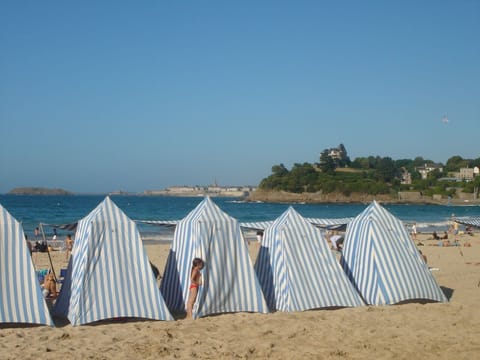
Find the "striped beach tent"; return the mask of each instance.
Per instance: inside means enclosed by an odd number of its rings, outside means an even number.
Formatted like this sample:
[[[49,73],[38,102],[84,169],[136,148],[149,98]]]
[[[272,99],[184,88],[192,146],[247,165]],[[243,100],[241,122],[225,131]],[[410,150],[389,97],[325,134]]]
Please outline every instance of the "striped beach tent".
[[[290,207],[266,229],[255,265],[255,269],[270,310],[285,311],[300,311],[317,308],[338,307],[352,307],[364,305],[359,295],[343,271],[334,254],[330,249],[320,230],[303,218],[293,207]]]
[[[459,218],[455,218],[455,221],[461,224],[469,226],[473,226],[479,228],[480,228],[480,217],[457,217]]]
[[[331,219],[317,218],[303,218],[308,222],[313,225],[320,228],[336,229],[346,225],[354,218],[335,218]],[[273,224],[273,221],[262,221],[258,222],[241,222],[240,225],[242,228],[250,230],[264,230]]]
[[[447,302],[446,298],[427,266],[402,222],[378,203],[374,201],[347,226],[341,262],[347,274],[367,304],[376,305],[382,305],[393,304],[409,300],[429,300],[441,302]]]
[[[160,289],[171,312],[184,312],[188,300],[191,268],[193,259],[197,257],[204,260],[205,266],[202,271],[203,284],[200,288],[193,311],[193,318],[214,314],[233,312],[258,312],[267,313],[268,309],[259,284],[238,222],[220,209],[210,198],[206,197],[200,204],[178,223],[175,230],[174,237],[167,261]]]
[[[68,318],[72,325],[80,325],[110,318],[127,317],[142,318],[160,320],[169,320],[173,319],[167,308],[159,290],[135,223],[124,214],[108,196],[91,213],[78,222],[74,245],[66,276],[54,308],[54,313]]]
[[[35,272],[31,257],[25,238],[24,232],[21,225],[4,207],[0,205],[0,319],[0,323],[27,323],[48,325],[53,326],[53,322],[41,290],[40,284]]]

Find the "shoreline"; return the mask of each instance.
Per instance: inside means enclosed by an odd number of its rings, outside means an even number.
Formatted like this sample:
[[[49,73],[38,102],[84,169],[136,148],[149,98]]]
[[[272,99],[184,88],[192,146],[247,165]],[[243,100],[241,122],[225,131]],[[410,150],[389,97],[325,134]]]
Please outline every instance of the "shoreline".
[[[129,196],[134,197],[199,198],[208,196],[212,198],[230,198],[245,202],[283,203],[304,204],[368,204],[375,200],[380,203],[385,204],[414,205],[466,206],[480,206],[480,199],[464,199],[456,198],[439,200],[426,196],[417,199],[413,198],[407,199],[397,199],[385,194],[374,195],[362,194],[353,194],[349,196],[336,193],[323,194],[315,193],[290,193],[282,191],[274,191],[256,190],[247,194],[243,193],[224,192],[222,193],[199,192],[186,194],[187,193],[158,193],[154,194],[136,193],[125,193],[121,194],[113,193],[107,193],[89,194],[81,193],[59,194],[10,194],[8,193],[0,195],[20,197],[25,196],[45,197],[66,196],[70,197],[83,196],[107,196],[120,197]]]
[[[439,200],[424,196],[420,198],[400,199],[395,199],[391,196],[386,194],[375,195],[361,194],[353,194],[349,196],[336,193],[323,194],[317,193],[292,193],[281,191],[273,191],[257,190],[246,197],[246,201],[251,202],[291,203],[320,204],[363,204],[370,203],[374,200],[383,204],[419,205],[466,206],[480,206],[480,199],[461,199],[457,198],[451,199],[443,199]]]

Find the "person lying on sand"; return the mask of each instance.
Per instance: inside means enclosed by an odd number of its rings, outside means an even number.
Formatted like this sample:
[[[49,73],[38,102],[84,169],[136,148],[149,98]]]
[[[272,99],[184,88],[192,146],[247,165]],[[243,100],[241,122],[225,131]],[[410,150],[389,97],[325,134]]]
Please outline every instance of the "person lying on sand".
[[[429,246],[433,246],[448,247],[454,247],[461,246],[457,239],[452,243],[448,240],[441,240],[443,241],[438,241],[438,243],[436,244],[429,244]]]
[[[473,229],[473,227],[471,226],[467,226],[465,229],[465,234],[467,234],[471,236],[474,236]]]

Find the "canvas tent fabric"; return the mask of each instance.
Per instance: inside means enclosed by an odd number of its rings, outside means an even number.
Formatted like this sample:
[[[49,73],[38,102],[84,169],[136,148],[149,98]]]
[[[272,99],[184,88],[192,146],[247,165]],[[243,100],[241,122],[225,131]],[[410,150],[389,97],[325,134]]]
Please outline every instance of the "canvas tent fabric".
[[[305,218],[306,221],[317,227],[321,228],[336,229],[346,225],[351,221],[354,219],[352,218],[335,218],[331,219],[313,218]]]
[[[81,325],[105,319],[121,317],[129,317],[159,320],[173,320],[162,297],[153,274],[136,225],[110,198],[106,197],[91,213],[78,222],[74,245],[66,276],[54,308],[54,313],[68,318],[72,325]]]
[[[334,254],[330,249],[320,230],[311,224],[292,207],[290,207],[265,230],[261,246],[255,265],[255,269],[264,293],[269,308],[273,311],[301,311],[318,308],[337,307],[352,307],[364,305],[359,295],[343,271]]]
[[[480,217],[459,217],[455,219],[455,221],[461,224],[469,226],[473,226],[479,228],[480,228]]]
[[[43,227],[50,227],[56,229],[58,229],[68,231],[72,231],[70,232],[76,231],[78,223],[76,221],[75,223],[63,224],[53,224],[41,223],[40,226]]]
[[[347,274],[367,304],[374,305],[387,305],[409,300],[417,300],[422,299],[443,302],[447,300],[428,268],[402,222],[381,205],[374,201],[347,226],[341,262]]]
[[[138,223],[146,224],[151,225],[163,226],[168,227],[175,227],[178,223],[180,221],[176,220],[134,220]]]
[[[322,228],[338,228],[345,225],[349,223],[354,218],[334,218],[330,219],[316,218],[305,218],[306,221],[317,227]],[[240,226],[245,229],[256,230],[264,230],[273,224],[273,221],[263,221],[259,222],[241,222]]]
[[[28,323],[54,326],[36,274],[26,242],[24,232],[20,223],[0,204],[0,319],[0,323]]]
[[[256,312],[267,313],[268,309],[259,284],[238,222],[220,209],[210,198],[206,197],[199,205],[177,224],[160,289],[171,312],[184,312],[189,293],[191,267],[193,259],[197,257],[204,260],[205,266],[201,272],[203,283],[199,290],[193,312],[193,318],[214,314],[234,312]]]

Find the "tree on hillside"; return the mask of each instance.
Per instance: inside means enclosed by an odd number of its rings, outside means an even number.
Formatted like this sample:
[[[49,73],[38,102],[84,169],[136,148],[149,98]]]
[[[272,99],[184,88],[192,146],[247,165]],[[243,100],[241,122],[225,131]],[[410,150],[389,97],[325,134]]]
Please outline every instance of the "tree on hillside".
[[[435,169],[431,171],[427,174],[427,179],[431,179],[436,180],[442,177],[443,176],[443,172],[439,172],[441,171],[439,169]]]
[[[480,166],[480,158],[473,160],[455,156],[448,159],[446,167],[439,163],[444,169],[443,173],[438,169],[429,172],[426,179],[422,179],[420,172],[416,169],[437,164],[432,161],[419,156],[412,160],[408,159],[393,160],[389,157],[372,156],[356,158],[352,163],[347,155],[345,147],[341,143],[337,148],[325,149],[320,153],[320,164],[300,163],[295,163],[290,171],[282,164],[271,167],[272,174],[260,182],[259,187],[265,189],[280,190],[298,193],[322,191],[324,193],[337,192],[346,195],[356,192],[368,194],[382,194],[393,193],[400,190],[407,191],[415,190],[427,195],[440,194],[444,196],[450,196],[461,190],[465,192],[473,192],[477,193],[480,186],[480,176],[475,177],[471,182],[462,182],[439,180],[448,171],[458,171],[463,167],[469,167]],[[406,170],[411,174],[412,184],[400,184],[402,176]],[[341,171],[334,171],[341,166],[348,166],[353,169]]]
[[[395,168],[399,169],[401,168],[405,168],[408,172],[412,173],[411,172],[415,171],[415,167],[413,163],[413,160],[409,159],[398,159],[400,160],[395,160],[394,163]]]
[[[384,182],[392,182],[396,175],[396,170],[394,162],[390,157],[386,157],[382,158],[379,158],[377,162],[376,168],[377,172],[377,179]]]
[[[480,167],[480,158],[478,158],[473,160],[472,159],[472,163],[471,166],[473,167],[477,166],[475,167]]]
[[[335,163],[331,156],[329,155],[329,151],[330,150],[326,149],[321,153],[319,166],[322,171],[322,172],[329,173],[333,173],[336,167]]]
[[[293,178],[298,180],[294,185],[296,190],[295,192],[314,191],[313,185],[317,182],[318,173],[315,169],[312,164],[306,162],[302,164],[295,163],[291,170],[289,174],[289,185],[294,183],[290,180]]]
[[[416,167],[421,167],[426,165],[424,164],[430,165],[435,163],[435,162],[431,160],[425,159],[423,157],[419,156],[413,160],[413,166]]]
[[[264,179],[260,182],[259,187],[264,189],[283,190],[285,186],[285,182],[287,181],[287,177],[289,173],[288,169],[282,164],[278,165],[275,165],[271,167],[272,175]]]
[[[355,160],[351,163],[351,167],[358,169],[369,169],[369,163],[368,158],[364,157],[358,157],[354,159]]]
[[[277,176],[284,176],[288,174],[289,172],[287,168],[285,167],[283,163],[279,164],[281,165],[273,165],[271,169],[272,175]]]
[[[456,172],[460,170],[460,168],[465,167],[468,165],[468,161],[467,161],[460,156],[454,156],[448,159],[445,167],[445,171],[450,172]]]
[[[343,167],[350,166],[351,162],[351,161],[347,154],[347,151],[344,145],[342,144],[341,143],[338,147],[338,149],[340,153],[340,159],[338,159],[337,164],[338,167]]]

